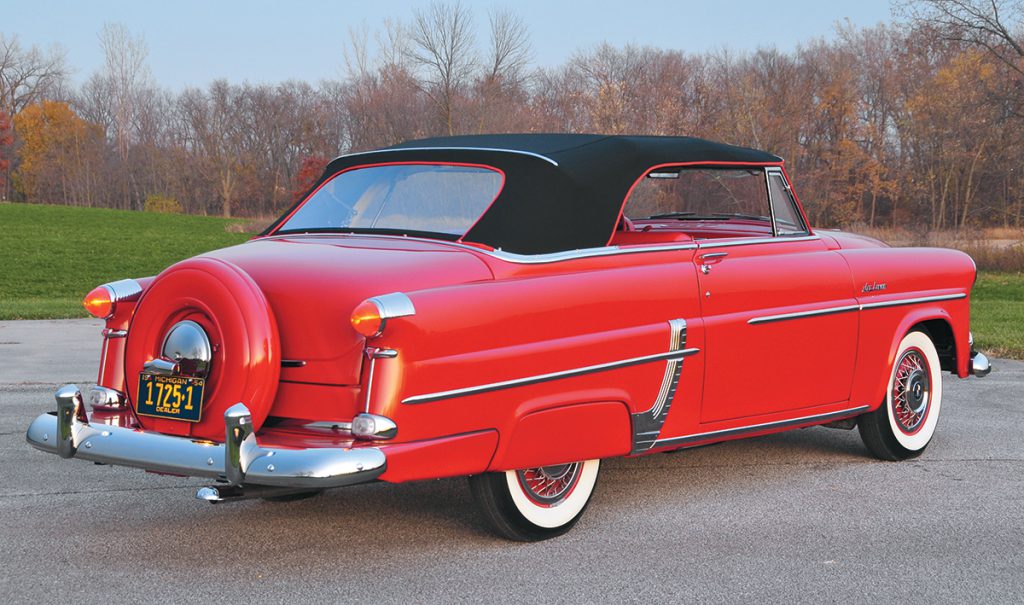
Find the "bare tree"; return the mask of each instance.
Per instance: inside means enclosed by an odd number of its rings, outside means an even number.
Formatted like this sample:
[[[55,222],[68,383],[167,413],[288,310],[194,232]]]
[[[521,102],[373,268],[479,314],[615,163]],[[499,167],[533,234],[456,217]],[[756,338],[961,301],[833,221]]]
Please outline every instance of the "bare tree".
[[[516,109],[528,99],[527,83],[530,58],[530,43],[528,30],[520,17],[509,10],[496,10],[489,13],[490,37],[487,53],[473,87],[473,97],[467,113],[474,114],[475,130],[479,132],[515,130],[518,125],[523,123],[523,114]]]
[[[947,39],[962,42],[985,49],[994,57],[1019,74],[1024,75],[1024,30],[1024,0],[919,0],[912,2],[903,2],[902,11],[910,15],[915,21],[934,27]]]
[[[69,73],[65,63],[65,53],[60,47],[55,46],[45,53],[35,46],[26,51],[22,49],[17,36],[8,37],[0,32],[0,109],[13,116],[26,106],[47,97],[60,86]]]
[[[489,16],[491,40],[487,78],[499,82],[503,81],[515,86],[520,85],[530,62],[531,52],[529,31],[520,16],[508,10],[494,10]]]
[[[476,70],[477,62],[471,12],[460,3],[450,4],[433,2],[428,9],[416,11],[410,33],[412,44],[410,59],[426,72],[424,90],[439,112],[449,135],[455,133],[454,116],[456,99],[460,91],[464,89]]]
[[[123,24],[109,23],[104,25],[99,35],[100,42],[105,58],[104,74],[111,96],[115,146],[123,169],[123,202],[125,208],[131,208],[131,193],[133,182],[133,174],[129,169],[129,156],[140,104],[151,79],[145,61],[149,51],[142,36],[133,37]]]

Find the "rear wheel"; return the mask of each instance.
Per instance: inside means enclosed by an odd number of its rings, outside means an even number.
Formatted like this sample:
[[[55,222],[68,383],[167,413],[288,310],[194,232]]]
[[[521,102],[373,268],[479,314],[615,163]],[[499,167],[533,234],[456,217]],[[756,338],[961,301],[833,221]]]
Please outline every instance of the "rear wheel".
[[[940,362],[933,342],[925,332],[915,331],[907,334],[900,343],[888,385],[884,403],[877,410],[861,415],[858,420],[858,428],[864,442],[873,455],[881,459],[895,461],[918,456],[924,451],[934,434],[939,417],[942,395]]]
[[[484,474],[470,477],[471,492],[491,526],[500,536],[517,541],[539,541],[563,534],[575,524],[585,511],[596,484],[600,461],[595,460],[512,471]]]

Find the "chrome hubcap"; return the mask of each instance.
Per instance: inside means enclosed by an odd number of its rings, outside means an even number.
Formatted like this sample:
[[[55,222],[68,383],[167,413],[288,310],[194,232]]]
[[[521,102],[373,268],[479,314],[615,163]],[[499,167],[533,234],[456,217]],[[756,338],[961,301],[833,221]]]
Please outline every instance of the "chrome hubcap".
[[[921,352],[914,348],[905,352],[899,359],[894,382],[892,396],[893,407],[892,412],[897,424],[902,431],[908,434],[916,432],[920,427],[927,415],[930,398],[930,373],[927,361]]]
[[[579,480],[582,467],[582,463],[577,462],[569,464],[555,465],[517,471],[517,476],[524,493],[534,502],[543,506],[553,506],[564,500],[571,492]]]

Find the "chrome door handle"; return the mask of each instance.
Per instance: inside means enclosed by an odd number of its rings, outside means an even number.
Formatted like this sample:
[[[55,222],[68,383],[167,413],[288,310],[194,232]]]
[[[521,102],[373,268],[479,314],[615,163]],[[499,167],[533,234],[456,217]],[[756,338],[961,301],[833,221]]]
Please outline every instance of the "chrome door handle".
[[[705,265],[709,261],[713,261],[717,259],[721,259],[728,256],[728,252],[715,252],[713,253],[707,253],[700,255],[700,259]]]

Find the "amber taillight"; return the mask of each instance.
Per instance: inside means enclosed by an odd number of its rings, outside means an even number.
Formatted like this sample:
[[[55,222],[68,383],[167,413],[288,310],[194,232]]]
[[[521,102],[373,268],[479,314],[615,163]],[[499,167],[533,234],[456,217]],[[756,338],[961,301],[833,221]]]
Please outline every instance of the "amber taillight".
[[[372,300],[365,300],[354,309],[350,319],[353,328],[360,334],[367,338],[373,338],[379,336],[383,331],[385,322],[380,307]]]
[[[84,308],[92,315],[97,318],[106,319],[112,316],[114,311],[114,298],[112,292],[106,285],[97,287],[87,294],[83,301]]]

